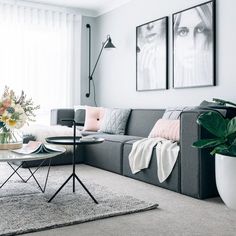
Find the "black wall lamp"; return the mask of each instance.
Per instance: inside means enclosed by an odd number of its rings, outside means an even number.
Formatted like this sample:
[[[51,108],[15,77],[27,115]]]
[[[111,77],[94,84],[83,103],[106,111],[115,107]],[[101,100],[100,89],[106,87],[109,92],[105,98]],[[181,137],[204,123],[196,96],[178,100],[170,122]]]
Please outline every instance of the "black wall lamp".
[[[86,97],[90,97],[90,88],[91,80],[93,83],[93,75],[94,73],[100,58],[103,50],[104,48],[109,49],[115,48],[115,47],[112,42],[110,35],[107,35],[106,41],[102,42],[102,46],[95,64],[93,68],[92,73],[91,72],[91,28],[90,24],[86,24],[87,29],[88,27],[89,33],[89,78],[89,84],[88,93],[86,93]],[[96,106],[95,93],[95,86],[94,88],[94,100]]]

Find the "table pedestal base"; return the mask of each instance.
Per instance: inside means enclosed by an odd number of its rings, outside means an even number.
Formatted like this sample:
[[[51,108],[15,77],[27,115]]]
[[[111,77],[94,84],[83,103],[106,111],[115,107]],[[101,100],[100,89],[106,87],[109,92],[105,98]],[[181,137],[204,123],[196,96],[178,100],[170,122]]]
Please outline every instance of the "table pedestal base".
[[[72,177],[73,183],[73,192],[75,192],[75,179],[77,180],[89,195],[93,200],[96,204],[98,204],[97,200],[96,200],[86,187],[83,183],[75,173],[72,173],[68,178],[61,186],[56,192],[48,201],[49,202],[51,202],[54,198],[61,190],[69,181]]]
[[[73,183],[73,194],[75,191],[75,180],[77,180],[82,186],[88,194],[93,200],[96,204],[98,204],[97,200],[96,200],[83,183],[76,174],[75,171],[75,163],[76,149],[76,145],[84,145],[85,143],[82,143],[80,139],[82,137],[76,137],[76,127],[77,123],[73,120],[68,120],[64,119],[63,121],[72,121],[73,123],[73,137],[66,136],[60,137],[61,136],[54,137],[50,137],[46,138],[46,142],[54,144],[73,145],[73,149],[72,166],[73,168],[72,173],[68,178],[55,193],[48,201],[49,202],[51,202],[54,198],[68,182],[72,177]],[[87,144],[94,144],[103,142],[105,140],[99,140],[97,141],[92,141],[85,144],[89,145]]]

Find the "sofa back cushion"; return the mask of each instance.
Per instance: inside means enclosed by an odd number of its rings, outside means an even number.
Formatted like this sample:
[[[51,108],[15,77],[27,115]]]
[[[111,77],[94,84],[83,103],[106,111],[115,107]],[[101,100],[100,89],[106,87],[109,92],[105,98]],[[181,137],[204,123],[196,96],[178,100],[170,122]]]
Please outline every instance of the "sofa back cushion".
[[[131,109],[120,109],[110,108],[106,108],[105,111],[102,122],[101,121],[101,126],[99,131],[106,133],[113,134],[124,134],[127,122]]]
[[[162,118],[163,115],[165,111],[164,109],[133,109],[130,114],[129,119],[127,125],[126,132],[125,134],[134,136],[147,137],[158,119]]]
[[[180,106],[178,107],[170,107],[166,109],[164,114],[163,115],[162,119],[173,120],[180,119],[181,114],[182,112],[194,109],[196,107],[188,106]]]
[[[98,131],[100,128],[101,123],[104,113],[104,108],[100,107],[94,107],[86,106],[85,121],[85,122],[84,126],[83,131]]]
[[[148,137],[151,138],[159,137],[175,141],[179,141],[180,137],[180,122],[179,118],[178,120],[169,119],[171,120],[165,119],[159,119],[154,126]]]

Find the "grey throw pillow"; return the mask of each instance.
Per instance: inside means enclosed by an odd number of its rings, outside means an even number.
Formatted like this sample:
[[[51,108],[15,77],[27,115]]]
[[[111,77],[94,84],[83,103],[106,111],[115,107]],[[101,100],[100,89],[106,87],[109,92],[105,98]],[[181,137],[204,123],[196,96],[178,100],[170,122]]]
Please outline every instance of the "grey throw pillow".
[[[81,125],[84,125],[85,119],[85,109],[78,109],[75,111],[75,115],[74,118],[75,122]]]
[[[200,107],[209,107],[214,106],[218,106],[220,105],[218,103],[213,102],[209,102],[205,100],[204,100],[200,103]],[[225,104],[224,106],[222,107],[225,107]],[[221,105],[219,106],[221,106],[223,105]]]
[[[105,111],[105,113],[102,121],[100,130],[98,130],[105,133],[114,134],[124,134],[125,132],[126,125],[131,109],[110,109],[106,108]]]
[[[186,111],[194,109],[194,107],[172,107],[167,109],[166,109],[165,113],[163,115],[162,119],[169,119],[171,120],[180,119],[180,116],[183,111]]]
[[[204,109],[211,110],[211,109],[220,113],[225,117],[227,113],[227,106],[225,105],[219,105],[218,103],[214,102],[209,102],[204,100],[204,101],[201,102],[199,107],[200,109]]]

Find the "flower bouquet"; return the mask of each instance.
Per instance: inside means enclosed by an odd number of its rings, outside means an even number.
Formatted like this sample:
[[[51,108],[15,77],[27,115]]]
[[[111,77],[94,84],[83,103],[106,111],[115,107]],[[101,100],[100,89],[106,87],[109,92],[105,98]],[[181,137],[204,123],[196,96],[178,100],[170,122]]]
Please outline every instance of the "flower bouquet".
[[[34,106],[32,99],[27,99],[23,90],[20,96],[16,96],[13,90],[11,90],[6,86],[3,94],[0,100],[0,149],[9,149],[20,148],[22,145],[22,137],[19,141],[19,136],[16,131],[25,125],[29,121],[34,121],[35,116],[34,111],[40,107],[38,106]]]

